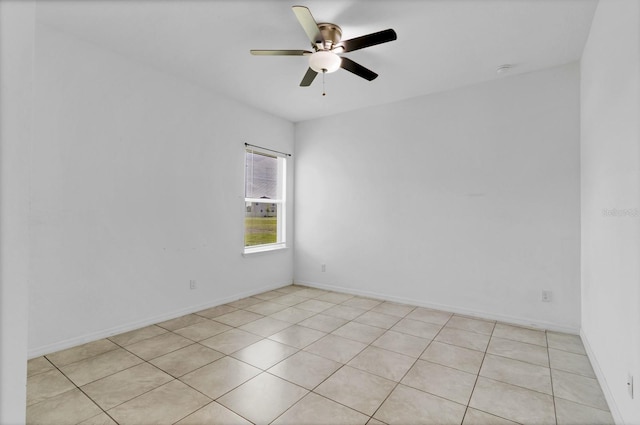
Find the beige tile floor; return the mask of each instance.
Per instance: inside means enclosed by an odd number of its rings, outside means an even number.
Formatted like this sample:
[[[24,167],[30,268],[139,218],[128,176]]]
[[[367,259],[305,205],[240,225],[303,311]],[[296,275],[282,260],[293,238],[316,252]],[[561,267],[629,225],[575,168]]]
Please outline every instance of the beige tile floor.
[[[578,336],[524,328],[417,307],[298,286],[289,286],[28,361],[27,422],[31,424],[271,424],[543,424],[610,424],[614,423],[581,342]]]

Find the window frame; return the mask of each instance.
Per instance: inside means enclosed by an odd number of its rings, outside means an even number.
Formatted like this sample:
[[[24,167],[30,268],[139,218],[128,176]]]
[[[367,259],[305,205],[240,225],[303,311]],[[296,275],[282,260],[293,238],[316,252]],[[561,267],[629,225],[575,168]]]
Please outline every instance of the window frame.
[[[279,250],[287,248],[287,231],[286,233],[287,214],[287,156],[258,148],[246,146],[244,149],[244,158],[243,160],[245,169],[244,176],[244,200],[243,204],[244,218],[243,245],[244,247],[243,254],[251,254]],[[279,195],[276,199],[247,197],[247,190],[248,176],[247,172],[248,164],[247,159],[248,153],[252,153],[277,159],[277,194]],[[277,206],[276,223],[276,242],[256,245],[246,245],[246,234],[247,202],[254,208],[256,203],[267,205],[275,204]]]

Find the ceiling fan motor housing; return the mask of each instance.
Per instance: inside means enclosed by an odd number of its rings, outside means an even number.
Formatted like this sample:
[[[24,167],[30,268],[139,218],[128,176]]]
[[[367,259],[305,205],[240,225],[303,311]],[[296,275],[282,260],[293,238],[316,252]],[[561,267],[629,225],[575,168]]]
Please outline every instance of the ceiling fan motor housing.
[[[318,40],[315,47],[319,50],[330,50],[336,46],[340,41],[342,36],[342,32],[341,28],[337,25],[332,23],[318,23],[318,27],[324,39],[324,46],[321,40]]]

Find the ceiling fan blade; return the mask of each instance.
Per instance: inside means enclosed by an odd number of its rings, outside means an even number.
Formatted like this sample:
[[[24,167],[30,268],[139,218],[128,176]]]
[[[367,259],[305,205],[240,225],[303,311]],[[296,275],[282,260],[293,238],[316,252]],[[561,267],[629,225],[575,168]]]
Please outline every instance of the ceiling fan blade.
[[[378,77],[378,74],[359,64],[346,57],[341,57],[341,68],[353,73],[356,75],[361,77],[369,81],[371,81]]]
[[[308,54],[312,54],[312,51],[302,50],[249,50],[252,55],[276,56],[303,56]]]
[[[307,87],[311,85],[317,74],[318,73],[311,68],[308,68],[308,69],[302,80],[300,84],[301,87]]]
[[[397,33],[392,29],[385,30],[344,41],[340,43],[343,47],[345,52],[349,52],[368,47],[392,41],[397,40]]]
[[[308,8],[304,6],[293,6],[292,8],[297,18],[307,35],[313,46],[315,46],[320,43],[324,45],[324,39],[318,27],[318,25]]]

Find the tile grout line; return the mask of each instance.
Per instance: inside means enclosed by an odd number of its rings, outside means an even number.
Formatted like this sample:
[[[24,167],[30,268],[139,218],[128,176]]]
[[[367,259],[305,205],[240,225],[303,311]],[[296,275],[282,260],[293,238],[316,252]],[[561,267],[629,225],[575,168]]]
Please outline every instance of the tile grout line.
[[[364,412],[359,412],[359,411],[322,395],[315,392],[314,390],[336,373],[343,368],[347,364],[341,364],[341,366],[329,375],[316,385],[310,390],[296,383],[284,378],[277,376],[267,370],[285,361],[294,355],[300,352],[306,352],[304,353],[315,354],[303,350],[312,344],[318,340],[316,340],[302,348],[294,347],[299,350],[278,362],[262,372],[283,380],[293,385],[295,385],[307,391],[307,393],[299,400],[292,404],[276,417],[268,423],[272,423],[274,422],[284,415],[301,401],[306,398],[311,394],[321,397],[336,403],[345,407],[349,409],[362,414]],[[316,316],[323,313],[326,310],[333,307],[328,308],[319,312],[314,312],[314,315],[307,318],[308,319]],[[330,332],[325,332],[324,336],[318,339],[319,340],[323,338],[328,335],[333,334]],[[346,323],[333,330],[332,332],[336,330],[354,320],[351,320]],[[356,356],[366,349],[368,346],[357,353],[354,357]],[[289,327],[297,325],[296,322]],[[336,306],[341,304],[332,303]],[[320,297],[326,294],[322,294],[318,296]],[[316,330],[318,329],[309,328],[308,329]],[[327,358],[320,356],[318,356],[325,359]],[[269,337],[265,337],[265,339],[269,339]],[[316,297],[309,299],[315,299]],[[366,413],[365,416],[369,416]],[[355,318],[360,317],[359,315]],[[302,324],[298,326],[303,326]],[[319,332],[324,332],[323,330]],[[288,344],[283,344],[288,346]],[[307,320],[303,319],[302,321]],[[292,307],[294,306],[289,306]],[[332,359],[327,359],[330,360]],[[331,360],[334,361],[336,360]]]
[[[491,334],[485,350],[481,364],[476,377],[476,381],[472,390],[467,407],[465,411],[465,417],[470,406],[470,402],[476,387],[478,381],[481,376],[480,373],[485,360],[487,354],[494,355],[496,354],[488,353],[488,349],[492,338],[494,338],[493,334],[495,327],[499,322],[495,322],[494,327]],[[518,385],[517,385],[492,378],[485,377],[483,378],[494,380],[492,381],[498,382],[531,391],[537,392],[541,394],[549,395],[549,394]],[[501,418],[515,423],[515,420],[507,418],[505,418],[494,413],[485,411],[480,409],[474,408],[487,414]],[[499,357],[511,360],[519,361],[521,360],[508,358],[509,357],[497,356]],[[521,341],[509,339],[512,341],[521,342]],[[524,363],[530,364],[532,363],[525,362]],[[500,336],[495,338],[501,338]],[[508,339],[507,337],[502,339]]]
[[[551,366],[551,357],[549,349],[550,349],[549,344],[547,332],[545,329],[545,340],[547,344],[547,354],[549,361],[549,374],[551,390],[552,402],[553,402],[554,416],[555,424],[557,425],[558,421],[557,416],[557,412],[555,392],[553,386],[553,376]]]
[[[54,369],[47,369],[47,370],[29,375],[27,375],[27,379],[32,377],[37,376],[50,371]],[[49,363],[52,367],[52,368],[56,368],[56,366],[45,356],[47,355],[43,355],[42,358]]]
[[[374,416],[375,412],[371,415],[369,415],[365,413],[344,404],[336,400],[334,400],[316,392],[315,391],[319,386],[337,373],[346,366],[349,364],[345,363],[341,363],[341,366],[333,372],[326,377],[320,382],[311,389],[308,394],[304,397],[302,398],[306,398],[309,394],[313,393],[313,394],[331,401],[332,402],[336,403],[349,409],[362,414],[369,417],[369,420],[373,419],[373,414]],[[383,334],[376,338],[370,343],[352,357],[349,361],[351,361],[365,350],[370,347],[372,347],[373,342],[374,342],[380,338],[385,333],[391,329],[379,328],[386,330]],[[351,322],[352,322],[359,317],[360,317],[370,311],[374,308],[381,304],[382,303],[380,303],[375,306],[371,307],[371,309],[367,310],[359,315],[348,321],[344,324],[335,329],[331,332],[326,334],[328,335],[332,334],[332,332]],[[294,406],[298,403],[295,403],[288,407],[281,415],[274,419],[274,421],[278,419],[279,417],[283,415]],[[411,313],[414,309],[418,307],[414,307],[410,312],[407,313],[407,315]],[[359,342],[361,341],[357,341],[350,338],[344,338],[354,341]],[[405,317],[406,317],[406,315],[402,317],[398,320],[398,321]],[[382,405],[386,399],[386,397],[381,404]],[[308,347],[308,346],[314,344],[312,343],[306,346]],[[300,349],[300,351],[304,351],[304,347],[303,349]],[[326,357],[320,356],[319,357],[325,358],[326,360]],[[379,347],[373,346],[373,347],[377,348],[381,348]],[[315,353],[308,352],[307,353],[313,354]],[[387,378],[381,377],[381,378],[385,379],[389,379]],[[292,381],[289,381],[285,379],[288,383]],[[395,387],[394,385],[394,390],[397,385],[397,382]],[[329,360],[335,361],[336,360],[328,359]],[[378,375],[372,374],[375,376],[380,376]],[[388,394],[390,395],[393,390]],[[348,301],[350,299],[348,299],[344,301]],[[338,304],[336,305],[341,305],[342,303]],[[321,314],[321,312],[320,312],[316,314]],[[426,350],[426,346],[423,351]],[[391,352],[393,352],[389,350],[385,350]],[[357,368],[353,368],[359,370],[361,370]],[[296,384],[292,382],[292,384],[298,385]],[[373,325],[369,325],[367,326],[371,326]],[[396,317],[398,316],[393,316]],[[355,322],[358,323],[360,322]],[[339,363],[341,362],[336,362]],[[353,366],[348,366],[351,367]],[[283,379],[285,378],[280,378]]]
[[[403,375],[395,384],[394,388],[390,391],[371,416],[372,420],[375,415],[401,383],[401,382],[411,370],[415,366],[422,356],[442,330],[453,316],[453,313],[451,315],[434,336],[416,359]],[[419,307],[416,306],[412,311],[412,312]],[[411,313],[410,311],[407,315]],[[432,393],[424,392],[430,394]]]
[[[191,415],[214,402],[221,405],[221,406],[246,420],[251,423],[251,421],[240,413],[216,401],[218,400],[241,386],[262,374],[266,373],[277,378],[285,380],[285,381],[309,391],[307,389],[299,385],[279,377],[268,372],[269,369],[303,350],[296,347],[291,347],[297,349],[297,351],[282,359],[275,364],[270,366],[266,369],[262,369],[235,357],[231,355],[239,351],[240,351],[249,346],[262,341],[267,340],[273,341],[268,338],[276,333],[266,337],[239,328],[243,325],[254,322],[268,316],[262,316],[264,317],[236,326],[231,326],[231,329],[220,333],[221,334],[233,329],[237,329],[258,336],[262,339],[239,349],[231,353],[227,354],[220,352],[224,356],[220,358],[199,367],[187,373],[188,374],[194,372],[220,360],[228,357],[252,367],[260,370],[260,372],[254,376],[240,383],[236,386],[230,389],[216,398],[212,398],[208,395],[195,388],[189,384],[181,380],[180,377],[176,378],[180,382],[208,398],[211,399],[211,402],[197,410],[186,415],[185,418]],[[283,330],[287,329],[295,325],[295,323],[287,322],[291,325],[284,329]],[[200,344],[202,346],[213,350],[219,352],[219,351],[207,346]],[[248,311],[241,308],[238,308],[238,310]],[[289,407],[293,407],[296,403]],[[290,347],[287,344],[282,344]],[[222,323],[221,321],[216,323]],[[279,331],[275,333],[281,332]],[[187,375],[185,374],[181,376]],[[183,418],[179,420],[185,419]]]
[[[495,331],[496,322],[495,321],[491,333],[489,336],[489,340],[487,341],[487,345],[483,353],[483,357],[477,372],[475,381],[469,397],[461,423],[463,423],[469,409],[471,400],[475,391],[477,383],[479,379],[481,370],[484,363],[491,340],[493,336],[493,332]]]
[[[89,400],[100,409],[102,413],[103,413],[113,420],[117,424],[119,423],[90,396],[83,389],[77,385],[56,365],[47,358],[54,367],[56,369],[67,379],[74,385],[75,389],[78,389],[82,394],[86,396],[88,400]],[[83,420],[87,420],[98,416],[98,414]],[[73,389],[66,391],[67,392],[72,391]],[[109,351],[114,351],[113,349]],[[92,358],[97,356],[92,356]],[[94,382],[96,381],[91,381]],[[45,401],[47,400],[42,400]]]
[[[123,402],[111,408],[112,409],[146,394],[171,382],[177,381],[181,383],[199,393],[212,401],[201,407],[202,408],[210,404],[216,400],[203,393],[197,389],[186,383],[182,381],[179,377],[175,377],[169,373],[155,365],[150,362],[150,361],[163,356],[169,354],[176,352],[184,348],[192,346],[196,344],[200,345],[206,348],[212,349],[214,351],[218,351],[203,345],[195,341],[191,344],[163,354],[159,356],[146,360],[140,357],[126,348],[126,346],[123,346],[113,341],[112,342],[131,354],[139,358],[143,363],[138,364],[114,373],[114,374],[108,375],[100,379],[110,376],[114,375],[117,373],[130,369],[141,364],[146,363],[151,366],[170,376],[173,379],[169,381],[149,390],[139,394],[134,397]],[[79,389],[93,402],[106,414],[117,423],[113,417],[105,410],[100,406],[87,394],[78,387],[76,386]],[[194,369],[194,371],[200,369],[221,359],[225,357],[230,357],[232,356],[222,353],[220,353],[225,355],[220,358]],[[162,327],[156,324],[154,325],[159,327],[168,331],[159,335],[164,335],[168,333],[173,333],[176,335],[181,336],[173,331]],[[227,392],[227,393],[233,390],[239,386],[254,378],[252,377]],[[147,338],[137,342],[141,342],[152,338],[156,336],[151,337]],[[190,415],[201,409],[199,409],[186,415],[185,417]],[[245,418],[237,412],[233,411],[229,409],[229,410],[238,415]],[[232,325],[231,329],[238,329],[238,327],[233,327]],[[221,395],[218,399],[226,394],[226,393]],[[236,360],[241,361],[241,360],[233,358]],[[217,323],[222,323],[220,322],[214,321]],[[175,330],[183,329],[179,328]],[[189,338],[184,337],[188,340]],[[128,345],[133,345],[132,343]],[[194,372],[191,371],[187,373]],[[249,364],[244,362],[242,363]],[[256,367],[251,365],[249,366]],[[187,325],[186,327],[191,325]],[[210,320],[214,319],[207,319]]]

